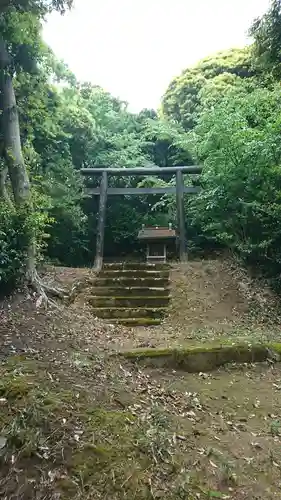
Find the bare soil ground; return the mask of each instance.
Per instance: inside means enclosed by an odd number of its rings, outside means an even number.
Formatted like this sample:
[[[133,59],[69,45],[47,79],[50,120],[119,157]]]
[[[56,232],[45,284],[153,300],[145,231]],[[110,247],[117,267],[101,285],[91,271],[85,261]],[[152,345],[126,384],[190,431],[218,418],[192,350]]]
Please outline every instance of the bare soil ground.
[[[146,328],[140,327],[125,330],[122,343],[124,348],[151,346],[164,346],[168,347],[207,342],[221,343],[231,340],[269,340],[280,339],[281,329],[281,315],[280,300],[266,287],[260,288],[255,280],[251,279],[232,258],[228,257],[191,261],[186,264],[174,264],[171,268],[170,276],[171,282],[171,302],[168,315],[162,324],[156,327]]]
[[[235,338],[240,335],[277,336],[280,326],[278,309],[275,298],[268,292],[262,293],[251,285],[235,264],[221,261],[192,262],[192,271],[174,268],[171,315],[161,327],[144,331],[140,329],[132,336],[132,330],[107,324],[94,318],[89,307],[83,303],[83,286],[89,286],[91,279],[87,270],[51,269],[45,278],[71,287],[76,283],[80,292],[72,304],[46,311],[36,308],[36,298],[22,292],[3,302],[0,311],[0,498],[7,500],[81,500],[151,500],[163,498],[168,500],[221,498],[237,500],[268,500],[281,498],[281,366],[270,363],[255,365],[231,366],[211,373],[189,374],[177,371],[145,368],[125,362],[122,358],[110,355],[117,349],[137,346],[141,342],[155,342],[158,346],[210,338]]]

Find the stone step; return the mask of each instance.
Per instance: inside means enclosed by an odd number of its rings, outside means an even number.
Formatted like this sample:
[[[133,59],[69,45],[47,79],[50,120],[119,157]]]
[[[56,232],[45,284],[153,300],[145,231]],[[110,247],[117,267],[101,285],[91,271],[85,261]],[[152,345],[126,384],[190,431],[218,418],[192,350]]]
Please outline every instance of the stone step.
[[[157,318],[150,318],[146,317],[142,318],[141,317],[139,318],[124,318],[114,319],[114,318],[110,320],[110,323],[115,324],[120,324],[124,326],[132,327],[136,327],[140,326],[145,327],[152,326],[156,326],[161,324],[161,319]]]
[[[128,297],[134,296],[139,297],[143,296],[148,297],[155,297],[153,296],[162,297],[169,297],[169,287],[129,287],[123,286],[119,287],[109,286],[93,286],[93,293],[95,296],[112,297],[117,297],[122,296],[120,297],[130,296]]]
[[[166,308],[129,308],[123,307],[125,308],[119,307],[99,307],[92,309],[93,315],[100,318],[106,319],[117,318],[115,319],[124,318],[145,318],[145,317],[158,319],[162,318],[166,311]]]
[[[97,296],[91,295],[93,296],[88,297],[88,302],[94,307],[136,307],[150,307],[154,308],[168,306],[170,298],[169,296],[140,296],[101,296],[102,295]]]
[[[133,262],[134,261],[130,262],[122,262],[106,263],[103,265],[103,269],[108,270],[139,270],[143,269],[160,270],[167,270],[169,269],[169,265],[164,263],[153,263],[137,262],[139,261]]]
[[[112,287],[112,284],[127,287],[143,287],[147,288],[154,287],[168,287],[169,283],[169,278],[147,278],[136,277],[138,278],[130,277],[120,277],[118,276],[113,279],[111,278],[105,278],[97,276],[95,280],[95,286],[99,287],[104,286]]]
[[[164,278],[169,279],[169,270],[142,269],[138,270],[128,269],[103,269],[99,274],[99,278],[110,278],[114,280],[117,278],[139,278],[137,277],[144,278]]]

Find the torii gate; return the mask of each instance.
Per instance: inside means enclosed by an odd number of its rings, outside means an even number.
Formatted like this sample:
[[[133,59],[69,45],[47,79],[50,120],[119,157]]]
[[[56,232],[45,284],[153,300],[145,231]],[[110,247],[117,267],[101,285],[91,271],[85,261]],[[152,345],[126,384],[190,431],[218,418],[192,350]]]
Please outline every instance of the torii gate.
[[[102,267],[103,261],[104,239],[107,198],[108,195],[128,195],[165,194],[176,194],[177,206],[177,214],[179,238],[179,247],[180,261],[186,261],[187,257],[187,252],[185,234],[184,199],[184,193],[198,193],[201,188],[194,186],[184,187],[183,174],[200,174],[203,168],[199,166],[178,166],[174,167],[150,167],[144,168],[140,167],[130,168],[97,167],[91,168],[82,168],[80,171],[83,176],[93,177],[98,175],[102,177],[98,188],[88,188],[87,193],[100,196],[99,205],[99,212],[98,227],[96,245],[95,268],[99,271]],[[129,187],[119,188],[114,188],[108,187],[108,176],[139,176],[162,175],[165,174],[176,175],[176,186],[145,188],[133,188]]]

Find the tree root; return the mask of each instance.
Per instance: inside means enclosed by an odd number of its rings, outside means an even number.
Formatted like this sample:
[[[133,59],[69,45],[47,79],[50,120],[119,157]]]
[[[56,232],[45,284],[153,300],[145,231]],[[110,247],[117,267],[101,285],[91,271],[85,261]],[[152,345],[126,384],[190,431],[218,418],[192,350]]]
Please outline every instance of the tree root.
[[[49,297],[54,297],[58,299],[65,300],[68,296],[68,292],[61,288],[56,287],[52,287],[44,283],[39,276],[36,270],[33,270],[32,274],[29,278],[29,284],[30,286],[38,296],[36,303],[36,307],[38,308],[42,306],[46,309],[50,306],[57,308],[59,308],[58,302]]]
[[[67,299],[67,303],[68,305],[73,303],[81,291],[87,287],[87,285],[91,285],[93,286],[96,275],[96,274],[95,270],[92,270],[90,276],[76,279],[66,297]]]

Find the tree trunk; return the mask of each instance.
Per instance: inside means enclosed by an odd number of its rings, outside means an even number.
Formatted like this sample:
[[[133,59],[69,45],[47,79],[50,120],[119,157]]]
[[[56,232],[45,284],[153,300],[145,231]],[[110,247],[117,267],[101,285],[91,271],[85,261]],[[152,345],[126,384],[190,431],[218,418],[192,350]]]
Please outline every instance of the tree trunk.
[[[26,275],[30,285],[35,289],[39,296],[36,305],[54,303],[48,299],[45,290],[57,297],[64,298],[66,293],[65,290],[49,287],[43,284],[39,278],[36,268],[36,241],[35,232],[28,223],[28,219],[33,213],[33,208],[29,178],[24,162],[21,145],[19,119],[12,78],[12,63],[11,58],[7,50],[5,42],[0,35],[0,101],[1,133],[2,155],[4,159],[11,183],[14,200],[14,207],[22,218],[22,222],[26,228],[28,241],[27,248],[27,255],[25,264],[26,268]],[[4,168],[0,181],[2,188],[2,193],[5,194],[5,181],[6,173]]]
[[[7,205],[9,205],[12,210],[13,206],[13,205],[7,190],[6,186],[6,182],[8,170],[6,166],[0,166],[0,201],[4,201]]]
[[[3,136],[4,156],[8,169],[15,201],[15,205],[19,207],[24,205],[31,206],[31,196],[29,180],[22,153],[20,134],[19,120],[12,78],[9,71],[9,56],[6,50],[4,42],[0,39],[0,113],[2,113],[2,120],[3,126],[2,130]]]
[[[29,217],[33,210],[32,203],[30,185],[27,171],[24,162],[21,145],[20,134],[19,120],[15,95],[13,85],[11,71],[11,59],[6,48],[4,40],[0,37],[0,109],[3,146],[3,153],[10,179],[14,198],[15,208],[22,213],[23,219]],[[35,245],[34,236],[31,231],[29,236],[29,240],[26,265],[28,274],[31,279],[35,272]],[[4,181],[5,173],[5,169],[2,175],[2,182]]]
[[[3,135],[4,127],[3,118],[3,114],[0,110],[0,200],[5,202],[11,206],[12,209],[13,205],[7,191],[6,186],[6,182],[8,173],[8,169],[6,165],[4,163],[4,139]],[[0,109],[1,111],[2,110],[1,99],[2,94],[0,92]],[[1,79],[1,74],[0,77]]]

